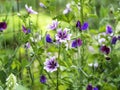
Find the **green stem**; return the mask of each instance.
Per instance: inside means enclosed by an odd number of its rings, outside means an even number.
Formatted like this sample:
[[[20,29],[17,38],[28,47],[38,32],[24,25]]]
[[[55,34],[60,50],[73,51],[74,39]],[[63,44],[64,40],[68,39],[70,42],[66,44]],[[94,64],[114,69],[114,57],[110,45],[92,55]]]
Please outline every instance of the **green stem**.
[[[59,82],[59,68],[57,71],[57,79],[56,90],[58,90]],[[59,43],[59,47],[58,56],[58,60],[60,60],[60,45]]]
[[[81,23],[85,22],[83,20],[83,0],[80,0],[81,10],[80,11],[81,19]]]

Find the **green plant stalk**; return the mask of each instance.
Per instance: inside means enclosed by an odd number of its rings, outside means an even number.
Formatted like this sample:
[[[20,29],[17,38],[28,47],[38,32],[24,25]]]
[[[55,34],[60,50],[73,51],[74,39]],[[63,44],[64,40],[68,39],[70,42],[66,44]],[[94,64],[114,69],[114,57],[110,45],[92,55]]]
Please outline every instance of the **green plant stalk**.
[[[59,69],[57,69],[57,79],[56,90],[58,90],[59,82]],[[58,56],[58,60],[60,60],[60,45],[59,43],[59,47]]]

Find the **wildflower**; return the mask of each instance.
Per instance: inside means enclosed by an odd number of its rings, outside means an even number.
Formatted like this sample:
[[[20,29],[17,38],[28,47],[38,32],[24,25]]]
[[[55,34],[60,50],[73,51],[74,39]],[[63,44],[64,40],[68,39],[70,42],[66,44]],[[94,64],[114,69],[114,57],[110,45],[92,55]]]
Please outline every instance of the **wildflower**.
[[[71,11],[73,10],[70,8],[70,3],[68,3],[67,5],[66,3],[66,8],[64,9],[63,14],[67,14]]]
[[[78,20],[76,24],[76,27],[80,29],[78,30],[87,30],[89,26],[88,22],[84,22],[82,26],[81,24],[82,23]]]
[[[6,29],[7,27],[7,26],[6,22],[0,22],[0,31],[2,31]]]
[[[29,8],[27,4],[26,3],[25,7],[28,13],[31,14],[38,14],[38,12],[34,11],[31,6]]]
[[[102,38],[98,39],[99,44],[103,44],[106,40],[105,38]]]
[[[109,54],[110,52],[110,48],[104,45],[105,46],[102,46],[100,47],[100,51],[106,54]]]
[[[55,57],[51,57],[49,60],[48,57],[44,63],[45,67],[44,65],[44,69],[48,72],[52,72],[51,73],[55,71],[56,71],[59,66],[59,64],[57,62]]]
[[[42,3],[41,2],[39,3],[40,7],[45,8],[47,7]]]
[[[93,90],[100,90],[96,87],[94,87]]]
[[[28,41],[25,45],[25,48],[30,48],[30,43]]]
[[[46,42],[51,43],[52,43],[52,40],[49,34],[47,34],[46,37]]]
[[[57,20],[53,20],[52,23],[53,24],[48,25],[48,29],[55,30],[58,26],[59,22]]]
[[[40,82],[42,83],[46,83],[47,80],[45,76],[43,75],[41,75],[40,78]]]
[[[79,38],[75,40],[72,42],[72,47],[76,48],[77,47],[81,46],[82,44],[82,40]]]
[[[87,90],[93,90],[93,88],[91,84],[89,84],[86,89]]]
[[[65,28],[64,30],[60,29],[58,29],[56,36],[56,40],[59,42],[67,42],[65,41],[70,40],[71,34],[68,34],[69,29]]]
[[[106,34],[112,34],[113,31],[111,26],[109,25],[107,25],[106,28]]]
[[[25,34],[29,34],[31,32],[29,28],[28,30],[25,26],[22,25],[22,29]]]
[[[118,38],[115,36],[114,36],[111,41],[111,44],[116,44]]]

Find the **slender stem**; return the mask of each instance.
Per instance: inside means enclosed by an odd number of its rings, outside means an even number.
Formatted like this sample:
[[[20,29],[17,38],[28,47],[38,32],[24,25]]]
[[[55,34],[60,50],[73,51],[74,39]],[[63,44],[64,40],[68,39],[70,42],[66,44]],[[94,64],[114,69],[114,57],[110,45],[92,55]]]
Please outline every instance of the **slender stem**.
[[[81,20],[82,25],[84,21],[83,20],[83,0],[80,0],[81,10],[80,9]]]
[[[56,90],[58,90],[59,82],[59,68],[57,71],[57,79]],[[59,47],[58,56],[58,60],[60,60],[60,45],[59,43]]]

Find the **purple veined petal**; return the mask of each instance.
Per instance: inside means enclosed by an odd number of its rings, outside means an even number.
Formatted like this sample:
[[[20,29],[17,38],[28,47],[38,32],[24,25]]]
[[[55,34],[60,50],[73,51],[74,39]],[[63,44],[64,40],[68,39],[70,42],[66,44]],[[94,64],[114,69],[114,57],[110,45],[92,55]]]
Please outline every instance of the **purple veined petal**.
[[[52,43],[52,40],[49,34],[47,34],[46,37],[46,42],[51,43]]]
[[[53,24],[48,25],[48,29],[54,30],[57,29],[59,22],[57,20],[53,20],[52,23]]]
[[[47,78],[43,75],[41,75],[40,78],[40,82],[44,84],[45,82],[46,84]]]
[[[106,34],[111,34],[113,31],[111,26],[109,25],[107,25],[106,28]]]
[[[55,57],[51,57],[50,59],[46,59],[46,61],[44,63],[44,68],[47,72],[51,72],[51,73],[55,71],[56,71],[59,66],[59,64],[57,62]]]
[[[81,26],[81,30],[87,30],[89,26],[88,22],[86,22]]]
[[[5,22],[0,22],[0,31],[2,31],[6,29],[7,27],[7,23]]]
[[[82,44],[82,40],[79,38],[77,39],[72,42],[72,46],[73,48],[80,47]]]
[[[116,44],[118,38],[115,36],[114,36],[111,41],[111,44]]]

